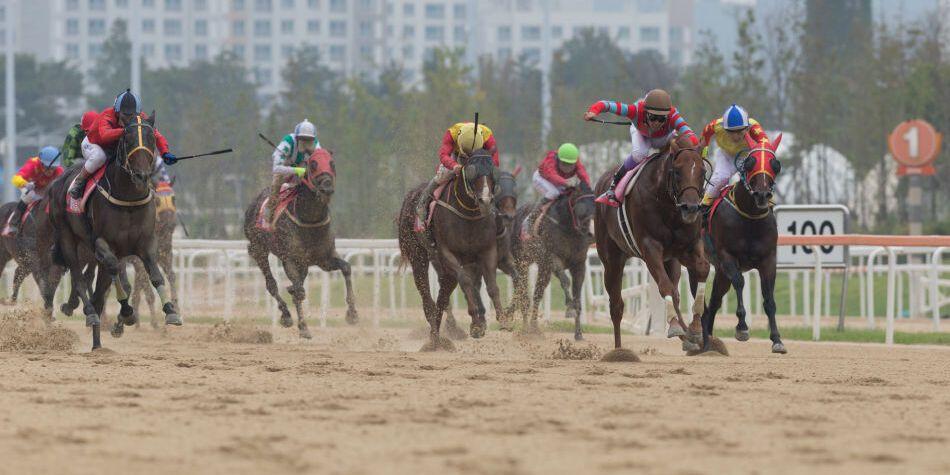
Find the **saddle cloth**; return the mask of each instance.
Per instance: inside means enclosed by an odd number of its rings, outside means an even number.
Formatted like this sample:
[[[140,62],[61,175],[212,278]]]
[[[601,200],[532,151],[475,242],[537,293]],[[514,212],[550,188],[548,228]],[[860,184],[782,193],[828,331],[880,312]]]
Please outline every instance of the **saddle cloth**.
[[[270,197],[264,199],[258,211],[256,222],[256,228],[269,232],[273,230],[275,224],[282,214],[286,211],[290,204],[297,197],[297,191],[295,186],[284,183],[279,194],[278,204],[275,210],[274,214],[269,222],[265,218],[267,207]]]
[[[74,199],[67,192],[66,197],[66,209],[69,214],[84,214],[86,204],[93,191],[98,185],[105,173],[106,166],[103,166],[92,175],[86,182],[82,197],[78,200]],[[78,174],[73,180],[70,185],[78,178]]]

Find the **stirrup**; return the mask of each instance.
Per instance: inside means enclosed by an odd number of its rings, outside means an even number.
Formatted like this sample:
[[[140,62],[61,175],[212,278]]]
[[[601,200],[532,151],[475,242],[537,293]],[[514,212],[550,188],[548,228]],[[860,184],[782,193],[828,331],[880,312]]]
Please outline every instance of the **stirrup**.
[[[414,223],[413,228],[414,232],[419,233],[421,233],[426,231],[426,227],[424,221],[417,214],[414,219]]]
[[[619,201],[616,197],[612,190],[611,190],[604,193],[597,198],[594,202],[598,203],[613,207],[619,207],[621,203]]]

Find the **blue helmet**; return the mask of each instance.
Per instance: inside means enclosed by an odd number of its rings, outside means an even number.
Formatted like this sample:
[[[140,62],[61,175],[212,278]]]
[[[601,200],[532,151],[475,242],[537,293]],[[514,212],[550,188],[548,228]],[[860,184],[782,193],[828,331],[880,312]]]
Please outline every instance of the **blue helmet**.
[[[142,110],[141,106],[141,102],[138,96],[131,92],[130,89],[128,89],[117,96],[114,105],[114,112],[117,114],[136,115],[140,114]]]
[[[53,165],[53,164],[61,154],[59,150],[55,147],[51,146],[46,146],[41,149],[38,156],[40,161],[45,167],[49,167]]]
[[[745,109],[733,103],[724,113],[722,117],[722,124],[725,130],[741,130],[749,127],[749,116]]]

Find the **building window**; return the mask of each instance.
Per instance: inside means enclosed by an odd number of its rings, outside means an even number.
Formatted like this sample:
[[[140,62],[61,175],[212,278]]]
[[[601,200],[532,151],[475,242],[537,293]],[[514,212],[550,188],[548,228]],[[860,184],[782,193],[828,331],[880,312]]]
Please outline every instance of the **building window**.
[[[453,14],[456,19],[463,19],[466,15],[466,4],[455,4],[453,7]]]
[[[281,32],[285,34],[292,34],[294,30],[294,24],[293,20],[282,20],[281,23]]]
[[[194,7],[195,11],[206,11],[208,6],[207,0],[194,0]]]
[[[553,26],[551,29],[551,37],[554,39],[561,39],[563,36],[563,28],[560,26]]]
[[[89,0],[89,10],[94,11],[104,11],[106,8],[106,4],[105,0]]]
[[[308,0],[308,7],[311,9],[320,9],[321,5],[320,4],[320,0]]]
[[[155,0],[142,0],[142,4],[143,8],[154,8],[155,6]]]
[[[330,12],[345,13],[347,9],[347,0],[330,0]]]
[[[96,36],[100,36],[105,34],[106,30],[106,24],[104,19],[90,19],[88,25],[88,31],[89,35]]]
[[[254,24],[254,35],[257,37],[267,37],[271,36],[271,24],[269,20],[257,20]]]
[[[464,43],[467,38],[466,30],[464,26],[459,25],[455,26],[453,31],[454,41],[458,43]]]
[[[74,36],[79,34],[79,20],[77,19],[71,18],[66,20],[66,34],[70,36]]]
[[[440,4],[426,4],[425,9],[425,14],[426,18],[431,19],[443,19],[445,15],[445,10],[444,5]]]
[[[320,32],[320,24],[319,20],[308,20],[307,25],[307,29],[308,33],[313,34],[319,34]]]
[[[295,7],[295,1],[293,0],[281,0],[281,5],[282,9],[287,10],[294,9]]]
[[[272,71],[268,68],[255,68],[254,72],[255,80],[259,85],[264,86],[270,85],[272,82]]]
[[[373,50],[372,46],[366,45],[362,45],[360,48],[360,55],[362,59],[369,61],[373,59]]]
[[[618,40],[628,40],[630,37],[630,28],[625,26],[618,28],[618,31],[617,36]]]
[[[423,53],[423,61],[426,62],[431,62],[435,60],[436,54],[436,48],[432,47],[426,47]]]
[[[181,0],[165,0],[164,5],[165,3],[165,11],[181,11],[182,7],[182,3]]]
[[[658,13],[663,11],[665,2],[664,0],[638,0],[638,10],[643,13]]]
[[[407,17],[411,17],[414,16],[415,11],[414,4],[408,3],[403,5],[403,15]]]
[[[244,21],[240,20],[232,21],[232,35],[238,37],[243,37],[245,33],[245,26]]]
[[[680,44],[684,41],[683,28],[681,27],[670,27],[668,32],[669,36],[669,41],[672,43]]]
[[[511,48],[499,48],[497,54],[498,59],[502,61],[506,61],[510,59],[512,55],[512,53]]]
[[[339,38],[346,36],[346,21],[335,20],[330,22],[330,36]]]
[[[232,0],[232,10],[237,11],[243,11],[245,6],[245,0]]]
[[[80,55],[80,48],[78,44],[72,43],[66,44],[66,51],[67,57],[74,58],[78,58]]]
[[[359,25],[359,33],[360,37],[365,38],[373,38],[373,26],[372,22],[368,21],[361,21]]]
[[[127,8],[129,5],[129,0],[116,0],[116,7],[119,8]]]
[[[181,35],[182,31],[182,27],[179,20],[170,19],[166,19],[163,23],[163,27],[165,35]]]
[[[683,58],[682,51],[677,49],[671,49],[669,56],[671,63],[678,66],[681,66],[683,62]]]
[[[237,44],[232,46],[232,52],[237,58],[241,60],[245,60],[245,49],[244,45],[240,44]]]
[[[413,46],[411,45],[407,45],[402,47],[402,56],[404,60],[414,60],[415,56],[415,51]]]
[[[343,62],[345,58],[346,52],[345,46],[341,45],[330,45],[329,52],[330,60],[336,62]]]
[[[88,49],[90,60],[97,60],[102,53],[102,43],[89,43]]]
[[[640,27],[640,40],[643,42],[659,42],[660,38],[660,29],[657,27]]]
[[[79,10],[79,0],[66,0],[66,5],[65,7],[67,11],[75,11]]]
[[[535,64],[540,63],[541,53],[539,48],[525,48],[523,51],[522,56],[526,62]]]
[[[509,26],[500,26],[497,30],[497,37],[498,41],[511,41],[512,36],[511,27]]]
[[[443,27],[439,26],[427,26],[425,29],[425,39],[428,41],[444,41],[444,31]]]
[[[538,26],[522,26],[521,31],[522,40],[529,41],[537,41],[541,39],[541,28]]]
[[[272,9],[272,0],[255,0],[255,10],[259,12],[270,12]]]
[[[165,57],[166,61],[172,62],[176,62],[182,60],[182,50],[181,45],[177,44],[166,44],[164,50],[165,48]]]
[[[415,30],[414,26],[410,25],[404,25],[403,28],[403,33],[402,35],[404,39],[410,39],[414,37],[415,35]]]
[[[155,19],[146,19],[142,21],[142,29],[143,33],[154,33],[156,29]]]
[[[254,61],[270,61],[272,57],[272,50],[270,45],[263,44],[259,44],[254,46]]]
[[[196,60],[208,60],[208,54],[207,45],[200,44],[195,46],[195,52],[194,56]]]
[[[286,60],[290,59],[293,54],[295,48],[291,45],[282,45],[281,48],[281,58],[285,60]]]
[[[155,48],[154,44],[148,43],[143,43],[141,46],[141,52],[142,56],[147,58],[155,56]]]
[[[196,36],[207,36],[208,30],[208,24],[206,20],[196,20],[194,26],[194,31]]]

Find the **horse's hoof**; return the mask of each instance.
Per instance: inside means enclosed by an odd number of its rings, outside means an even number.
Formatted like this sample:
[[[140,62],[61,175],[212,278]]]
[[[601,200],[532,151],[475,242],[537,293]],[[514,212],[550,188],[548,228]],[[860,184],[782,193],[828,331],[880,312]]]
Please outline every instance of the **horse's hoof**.
[[[150,321],[150,324],[153,329],[159,329],[160,327],[158,319],[153,315]]]
[[[569,308],[565,313],[565,319],[571,319],[571,320],[575,319],[578,315],[578,314],[577,310],[573,308]]]
[[[469,336],[465,332],[454,323],[449,324],[448,322],[443,328],[443,332],[451,339],[456,340],[464,340]]]
[[[118,322],[123,324],[127,326],[132,326],[138,324],[138,317],[131,307],[129,307],[127,315],[124,310],[120,313],[118,318]]]
[[[69,306],[69,305],[65,303],[63,304],[62,304],[60,309],[62,313],[68,317],[71,317],[73,313],[74,309],[74,308]]]
[[[112,327],[111,331],[111,335],[115,338],[120,338],[123,336],[124,332],[124,327],[122,323],[118,321],[117,321],[115,325]]]
[[[499,326],[500,330],[510,332],[514,330],[514,323],[512,318],[508,318],[503,320],[499,320]]]
[[[170,325],[181,326],[183,323],[181,318],[178,314],[174,313],[169,313],[165,315],[165,324]]]
[[[574,335],[575,342],[576,341],[583,341],[583,336],[581,332],[576,332]]]
[[[737,328],[735,331],[735,337],[737,341],[743,342],[748,341],[750,337],[750,333],[748,329],[744,330],[741,330]]]
[[[441,350],[445,351],[452,352],[456,351],[455,347],[452,341],[440,335],[437,337],[437,341],[433,341],[431,337],[428,342],[423,345],[420,349],[420,352],[432,352]]]
[[[772,346],[772,353],[785,354],[787,354],[787,350],[782,342],[775,342]]]
[[[96,326],[101,324],[101,320],[98,314],[92,313],[94,314],[90,314],[86,315],[86,325],[87,327],[91,327]]]
[[[690,329],[687,333],[687,339],[692,342],[697,344],[702,345],[703,339],[701,331],[697,332],[694,332]]]
[[[353,325],[357,324],[359,320],[358,314],[355,308],[350,308],[347,312],[345,318],[346,323]]]
[[[306,327],[299,327],[299,337],[303,339],[312,339],[312,335],[308,328]]]
[[[686,333],[676,322],[671,322],[668,329],[667,338],[682,337],[686,337]]]
[[[640,362],[640,359],[636,353],[631,350],[624,348],[617,348],[606,353],[601,357],[600,361],[605,362]]]
[[[691,341],[685,338],[682,342],[682,351],[689,352],[695,351],[699,351],[702,347],[698,344]]]
[[[482,324],[477,324],[473,323],[470,327],[470,333],[471,337],[476,339],[485,336],[485,326]]]
[[[289,328],[293,326],[293,320],[289,313],[285,314],[282,314],[282,315],[279,321],[280,325],[286,328]]]

